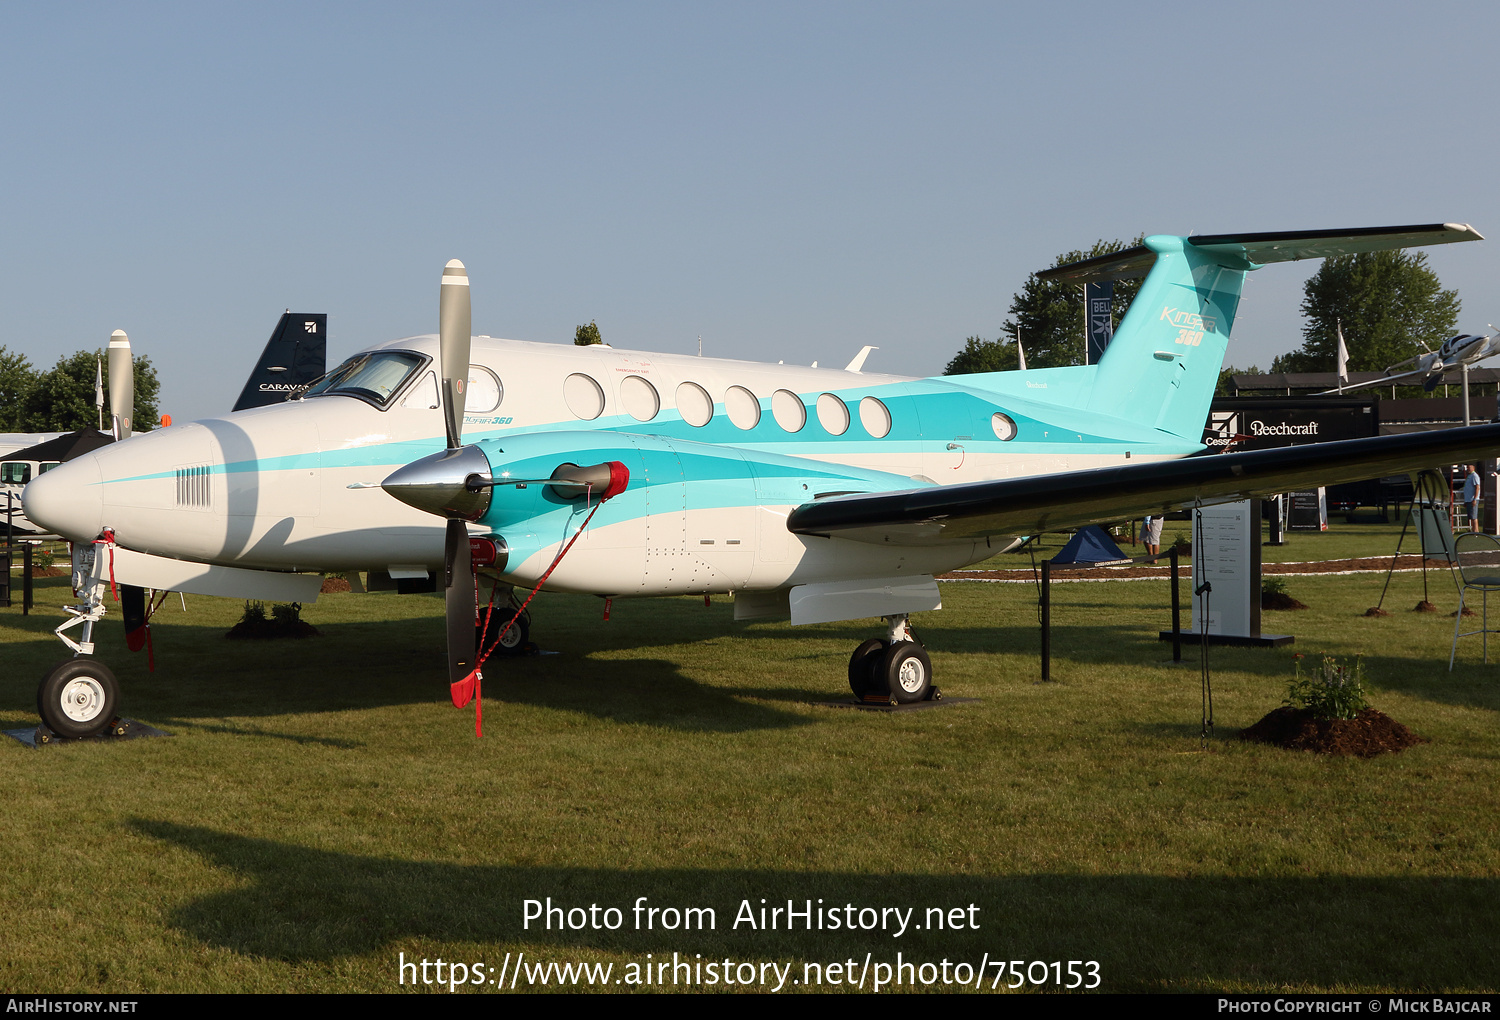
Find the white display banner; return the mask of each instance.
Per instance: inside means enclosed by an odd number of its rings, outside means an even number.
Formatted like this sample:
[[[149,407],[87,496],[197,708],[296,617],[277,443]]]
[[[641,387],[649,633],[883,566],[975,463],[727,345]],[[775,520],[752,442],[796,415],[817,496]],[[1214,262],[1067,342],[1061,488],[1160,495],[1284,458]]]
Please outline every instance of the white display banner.
[[[1259,543],[1259,521],[1249,500],[1196,509],[1193,523],[1193,631],[1198,631],[1207,606],[1207,633],[1243,637],[1259,636]],[[1206,580],[1211,584],[1211,592],[1197,593]]]

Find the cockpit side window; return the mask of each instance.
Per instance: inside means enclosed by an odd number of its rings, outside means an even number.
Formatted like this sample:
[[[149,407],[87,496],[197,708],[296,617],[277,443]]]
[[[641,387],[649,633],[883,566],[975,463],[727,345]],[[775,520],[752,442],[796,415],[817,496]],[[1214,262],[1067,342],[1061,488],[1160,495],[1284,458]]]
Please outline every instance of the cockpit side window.
[[[304,396],[309,398],[337,394],[357,397],[381,408],[387,407],[409,379],[429,360],[415,353],[398,351],[381,351],[355,356],[310,386]]]

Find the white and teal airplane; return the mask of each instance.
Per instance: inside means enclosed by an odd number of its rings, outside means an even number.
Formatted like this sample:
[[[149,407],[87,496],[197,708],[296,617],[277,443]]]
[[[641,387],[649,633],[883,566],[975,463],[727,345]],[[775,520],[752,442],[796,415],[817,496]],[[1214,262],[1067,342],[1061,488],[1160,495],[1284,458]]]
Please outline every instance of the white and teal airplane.
[[[440,285],[440,334],[391,341],[356,354],[296,400],[159,430],[64,464],[27,486],[24,510],[35,521],[96,551],[77,556],[85,599],[58,633],[79,656],[90,653],[110,574],[123,585],[245,598],[313,601],[323,572],[365,572],[412,587],[435,583],[447,590],[450,679],[458,686],[475,674],[476,583],[470,548],[504,583],[613,597],[734,593],[736,619],[782,614],[798,624],[885,617],[886,632],[856,648],[849,671],[856,693],[884,692],[900,703],[931,695],[932,663],[907,626],[908,614],[941,608],[935,574],[979,561],[1038,533],[1208,503],[1451,464],[1500,449],[1500,425],[1204,457],[1201,437],[1246,273],[1271,262],[1482,238],[1466,224],[1146,239],[1142,246],[1043,273],[1067,281],[1146,276],[1104,355],[1096,365],[925,379],[840,370],[471,337],[467,272],[450,262]],[[102,663],[75,657],[45,679],[39,703],[48,726],[67,735],[99,731],[115,717],[116,683]],[[61,634],[81,622],[82,642]]]

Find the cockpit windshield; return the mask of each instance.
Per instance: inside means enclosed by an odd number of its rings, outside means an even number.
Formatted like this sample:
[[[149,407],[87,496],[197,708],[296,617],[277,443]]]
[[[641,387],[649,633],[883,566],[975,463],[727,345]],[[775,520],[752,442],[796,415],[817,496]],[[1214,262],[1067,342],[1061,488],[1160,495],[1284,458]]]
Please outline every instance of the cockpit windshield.
[[[381,351],[355,356],[312,384],[302,396],[309,397],[337,394],[350,395],[384,408],[412,375],[426,363],[426,358],[410,352],[394,351]]]

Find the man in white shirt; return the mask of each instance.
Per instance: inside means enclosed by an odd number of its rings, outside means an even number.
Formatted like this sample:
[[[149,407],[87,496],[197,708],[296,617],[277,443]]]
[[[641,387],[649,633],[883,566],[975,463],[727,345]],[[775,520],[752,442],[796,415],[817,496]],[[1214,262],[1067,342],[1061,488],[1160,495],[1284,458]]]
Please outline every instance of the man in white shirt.
[[[1480,489],[1480,479],[1476,465],[1468,465],[1468,474],[1464,483],[1462,499],[1465,505],[1470,531],[1476,532],[1480,531],[1478,513],[1478,501]]]

